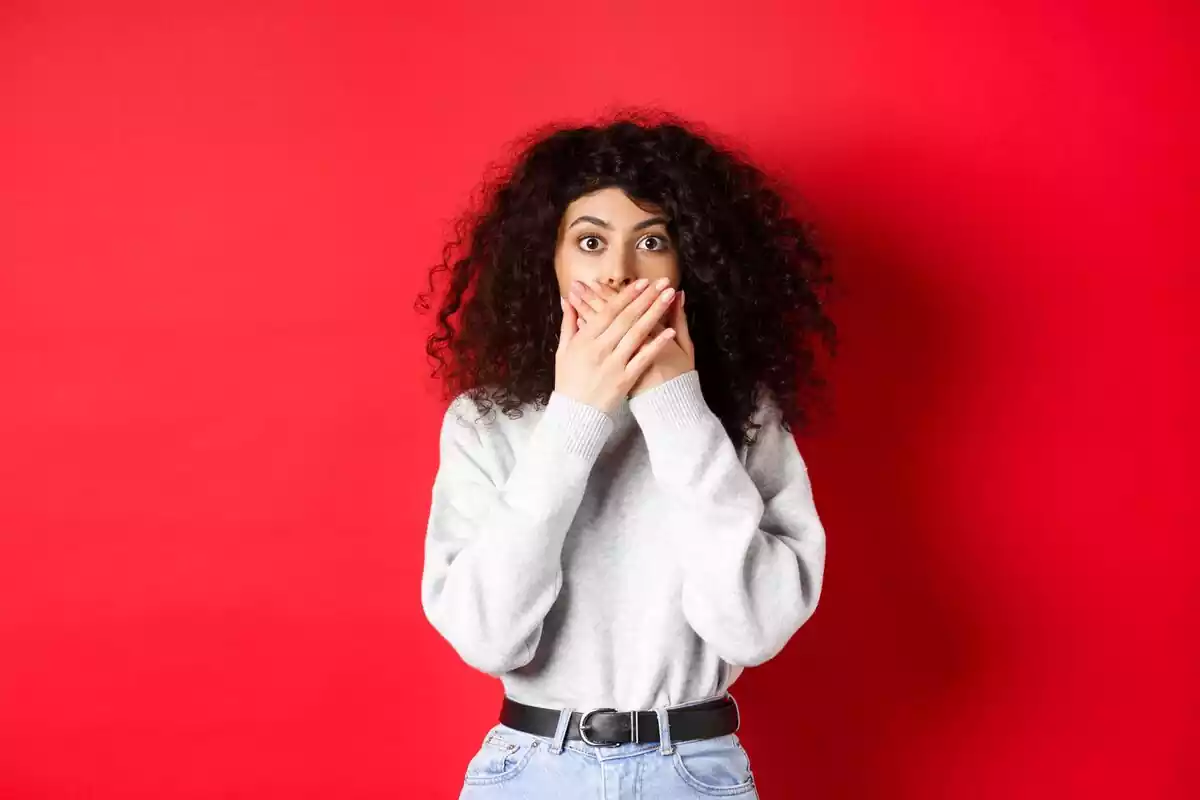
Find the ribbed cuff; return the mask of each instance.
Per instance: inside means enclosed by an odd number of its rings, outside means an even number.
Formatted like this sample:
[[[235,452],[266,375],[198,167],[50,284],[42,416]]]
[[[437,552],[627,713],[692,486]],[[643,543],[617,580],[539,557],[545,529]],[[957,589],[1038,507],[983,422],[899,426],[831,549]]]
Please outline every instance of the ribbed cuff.
[[[534,435],[540,442],[558,448],[589,461],[595,461],[615,426],[614,420],[601,410],[557,392],[552,393]]]
[[[684,429],[694,427],[712,413],[704,400],[697,370],[691,370],[630,399],[629,408],[643,430],[649,433],[657,429]]]

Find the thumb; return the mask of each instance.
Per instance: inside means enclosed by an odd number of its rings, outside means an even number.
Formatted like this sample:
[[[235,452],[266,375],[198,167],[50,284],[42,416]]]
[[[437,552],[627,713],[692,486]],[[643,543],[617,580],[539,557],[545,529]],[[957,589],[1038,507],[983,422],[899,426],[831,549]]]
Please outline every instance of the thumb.
[[[560,298],[560,304],[563,310],[558,349],[561,350],[571,341],[578,327],[577,322],[577,313],[573,306],[567,302],[565,298]]]

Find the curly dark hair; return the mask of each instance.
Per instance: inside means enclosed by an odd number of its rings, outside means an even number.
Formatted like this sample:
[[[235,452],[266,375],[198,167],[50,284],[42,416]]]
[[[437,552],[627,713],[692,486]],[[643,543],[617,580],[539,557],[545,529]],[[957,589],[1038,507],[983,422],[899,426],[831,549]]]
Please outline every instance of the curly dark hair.
[[[560,219],[569,203],[581,195],[615,185],[637,203],[659,205],[669,218],[668,230],[676,247],[688,322],[704,398],[734,442],[753,442],[756,410],[766,395],[778,405],[785,428],[809,426],[808,403],[826,383],[816,368],[821,344],[836,352],[836,327],[826,313],[822,289],[832,283],[827,256],[816,244],[812,227],[789,212],[782,190],[744,156],[672,113],[634,110],[613,113],[605,122],[572,127],[551,123],[512,143],[518,156],[512,164],[495,164],[476,190],[475,203],[455,221],[453,235],[443,248],[442,261],[430,268],[428,291],[417,296],[417,310],[429,312],[439,276],[449,277],[425,349],[449,399],[467,392],[484,417],[497,407],[510,417],[520,416],[524,405],[545,406],[555,385],[555,355],[562,316],[554,259]]]

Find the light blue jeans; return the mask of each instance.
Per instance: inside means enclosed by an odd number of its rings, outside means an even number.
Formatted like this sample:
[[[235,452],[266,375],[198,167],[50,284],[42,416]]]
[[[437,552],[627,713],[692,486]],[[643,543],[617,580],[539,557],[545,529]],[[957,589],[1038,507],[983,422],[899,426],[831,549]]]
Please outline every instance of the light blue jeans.
[[[746,800],[758,800],[749,758],[736,733],[700,740],[672,742],[665,707],[656,710],[662,735],[659,742],[594,747],[577,740],[565,741],[566,724],[572,709],[562,709],[556,736],[544,737],[522,732],[499,723],[491,728],[468,765],[459,800],[517,799],[524,800],[693,800],[712,797],[736,797]]]

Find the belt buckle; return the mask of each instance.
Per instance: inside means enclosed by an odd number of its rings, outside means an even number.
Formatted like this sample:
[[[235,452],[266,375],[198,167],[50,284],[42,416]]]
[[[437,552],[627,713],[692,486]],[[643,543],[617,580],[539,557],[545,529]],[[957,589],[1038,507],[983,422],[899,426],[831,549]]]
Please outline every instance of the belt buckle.
[[[597,708],[584,713],[579,722],[579,729],[581,738],[586,744],[597,747],[614,746],[621,744],[620,742],[606,742],[596,741],[589,738],[587,732],[587,723],[589,719],[593,714],[605,712],[617,712],[616,708]]]

